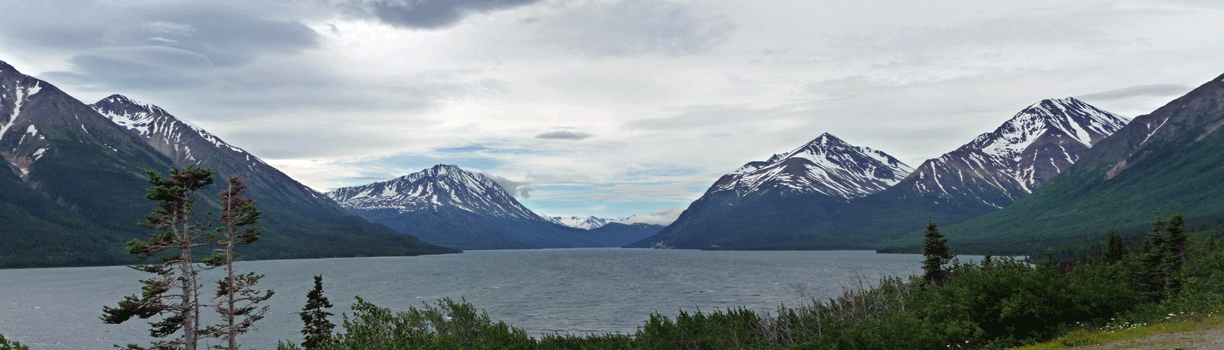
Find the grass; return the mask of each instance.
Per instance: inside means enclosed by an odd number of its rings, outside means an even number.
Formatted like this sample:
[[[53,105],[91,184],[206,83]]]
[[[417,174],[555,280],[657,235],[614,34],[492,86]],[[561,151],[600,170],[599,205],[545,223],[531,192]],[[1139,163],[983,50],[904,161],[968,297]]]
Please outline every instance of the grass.
[[[1015,348],[1012,350],[1035,350],[1064,349],[1090,345],[1107,344],[1118,342],[1145,338],[1174,333],[1204,331],[1224,328],[1224,315],[1203,315],[1199,314],[1181,315],[1170,314],[1167,321],[1149,324],[1131,324],[1127,323],[1103,327],[1099,329],[1082,329],[1071,332],[1053,341]],[[1175,344],[1163,344],[1177,339],[1171,338],[1166,340],[1155,339],[1159,348],[1174,348]]]

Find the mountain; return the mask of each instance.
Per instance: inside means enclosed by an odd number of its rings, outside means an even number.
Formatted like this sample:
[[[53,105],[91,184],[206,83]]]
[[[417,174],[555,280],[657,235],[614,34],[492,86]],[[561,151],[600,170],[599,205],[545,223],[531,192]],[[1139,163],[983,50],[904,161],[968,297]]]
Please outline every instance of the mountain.
[[[143,200],[146,188],[145,169],[164,169],[169,167],[170,161],[150,148],[141,140],[103,118],[87,106],[47,82],[22,74],[7,63],[0,62],[0,153],[4,160],[0,180],[0,213],[5,219],[0,227],[0,266],[45,266],[113,263],[125,259],[119,248],[122,241],[139,228],[135,224],[153,207]]]
[[[782,195],[820,194],[827,196],[846,199],[862,197],[888,188],[908,175],[913,169],[883,152],[864,147],[853,146],[830,134],[824,133],[812,141],[790,152],[776,155],[765,161],[750,162],[734,172],[723,176],[708,190],[707,194],[731,193],[740,198],[776,193]]]
[[[1072,164],[1095,143],[1109,136],[1128,123],[1130,119],[1104,111],[1073,98],[1047,99],[1025,108],[992,132],[983,134],[954,151],[924,162],[913,174],[884,194],[899,197],[925,197],[933,202],[954,202],[966,210],[976,213],[1001,208],[1039,188]]]
[[[365,255],[414,255],[418,252],[444,252],[452,250],[425,244],[414,237],[401,235],[383,226],[372,224],[348,213],[329,197],[302,184],[248,152],[227,142],[197,126],[178,119],[160,107],[136,101],[121,95],[112,95],[91,105],[94,110],[139,137],[178,166],[193,164],[215,169],[218,184],[227,176],[236,174],[244,177],[250,187],[247,192],[257,199],[263,215],[260,226],[272,233],[260,239],[275,244],[252,245],[248,254],[259,256],[341,256],[357,253]]]
[[[910,174],[912,168],[881,151],[851,145],[832,135],[825,133],[808,143],[789,152],[773,156],[769,160],[751,162],[719,179],[674,222],[656,235],[631,245],[637,247],[718,248],[736,248],[759,249],[805,245],[810,248],[863,247],[853,238],[812,229],[820,226],[818,221],[852,199],[866,196],[892,186]]]
[[[996,211],[1044,186],[1059,173],[1076,162],[1094,146],[1126,125],[1130,119],[1099,109],[1073,98],[1043,100],[1025,108],[991,132],[982,134],[955,150],[924,162],[908,177],[891,188],[857,200],[842,208],[833,217],[839,230],[871,235],[875,240],[889,240],[923,228],[928,220],[944,225],[953,224]]]
[[[1033,249],[1062,240],[1099,237],[1110,227],[1134,231],[1143,230],[1157,210],[1165,215],[1182,212],[1190,225],[1216,224],[1224,221],[1224,153],[1224,134],[1217,132],[1224,123],[1224,76],[1220,76],[1146,115],[1140,116],[1110,136],[1098,141],[1073,164],[1046,185],[1002,210],[942,229],[957,245],[984,245],[1002,242],[1012,246],[1026,246]]]
[[[123,243],[132,239],[148,238],[150,231],[136,225],[155,205],[144,199],[148,187],[146,171],[165,172],[176,163],[174,157],[151,146],[149,137],[130,130],[48,83],[22,74],[10,65],[0,62],[0,154],[4,159],[0,179],[0,216],[6,218],[0,226],[0,266],[51,266],[129,263],[134,261],[122,249]],[[289,214],[304,207],[279,204],[272,190],[278,185],[254,185],[251,192],[265,216],[260,225],[266,232],[256,251],[245,252],[249,258],[273,258],[372,255],[400,255],[452,251],[444,248],[431,246],[345,213],[334,204],[328,210]],[[202,147],[191,146],[197,160],[210,162],[213,155]],[[189,145],[187,134],[162,134]],[[203,194],[213,204],[214,191]],[[309,215],[311,220],[297,220]]]
[[[550,221],[565,226],[587,230],[599,228],[613,221],[592,216],[584,218],[580,217],[561,217],[558,216],[552,217],[545,218]]]
[[[600,233],[564,226],[536,214],[522,205],[492,180],[482,174],[469,172],[453,165],[438,165],[431,168],[390,180],[359,186],[340,188],[327,193],[348,211],[374,222],[386,225],[399,232],[412,234],[427,242],[464,249],[508,249],[619,246],[611,244],[615,239],[601,237]]]
[[[718,226],[735,228],[734,239],[722,238],[723,244],[698,237],[679,247],[773,249],[825,249],[866,248],[883,241],[893,240],[924,226],[928,219],[944,225],[955,223],[998,210],[1038,189],[1076,161],[1091,147],[1123,127],[1129,119],[1099,109],[1073,98],[1043,100],[1025,108],[991,132],[982,134],[955,150],[925,162],[913,171],[893,171],[905,177],[871,176],[872,172],[860,170],[849,177],[794,176],[801,171],[777,171],[795,152],[778,155],[765,162],[753,162],[719,180],[698,202],[707,201],[722,192],[748,193],[746,201],[759,203],[749,209],[734,209],[735,205],[714,206],[703,204],[704,208],[716,207],[717,216],[711,220],[720,224],[693,224],[683,213],[677,223],[691,226],[690,232],[719,230]],[[866,164],[866,169],[881,169],[885,155],[876,152],[878,159],[868,160],[864,157],[829,160],[828,164]],[[763,201],[750,196],[772,188],[793,195],[788,198]],[[662,232],[681,236],[685,233],[669,227]],[[657,240],[643,243],[668,246],[666,242]],[[842,152],[830,154],[873,154],[869,152]],[[828,134],[804,146],[810,148]],[[849,145],[840,145],[834,149],[849,150]]]

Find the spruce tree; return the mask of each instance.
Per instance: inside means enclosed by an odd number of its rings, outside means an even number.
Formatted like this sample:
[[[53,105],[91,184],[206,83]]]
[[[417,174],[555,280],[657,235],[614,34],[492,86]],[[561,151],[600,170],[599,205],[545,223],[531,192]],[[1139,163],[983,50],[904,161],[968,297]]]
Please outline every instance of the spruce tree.
[[[178,349],[195,350],[199,340],[208,336],[207,332],[201,332],[198,272],[201,268],[192,258],[192,249],[209,244],[209,236],[204,232],[210,225],[207,221],[196,218],[195,206],[201,199],[195,193],[213,184],[213,170],[190,165],[184,168],[172,167],[169,178],[152,171],[148,171],[148,180],[152,185],[145,198],[159,202],[156,209],[139,225],[158,231],[146,241],[134,240],[127,243],[127,251],[144,259],[159,257],[160,263],[131,266],[131,268],[157,275],[141,281],[143,285],[141,294],[127,296],[114,308],[104,306],[101,318],[106,324],[117,324],[127,321],[133,317],[144,319],[163,314],[168,314],[165,318],[151,323],[150,335],[156,338],[166,338],[178,333],[177,339],[154,341],[152,349]],[[131,343],[127,349],[145,349]]]
[[[1130,255],[1130,251],[1126,246],[1117,229],[1112,228],[1107,232],[1106,247],[1101,259],[1106,263],[1111,264],[1116,263],[1124,259]]]
[[[1164,262],[1166,257],[1165,232],[1167,222],[1162,219],[1159,213],[1156,213],[1152,225],[1152,231],[1146,236],[1143,251],[1140,257],[1140,287],[1150,301],[1164,300],[1167,296],[1165,288],[1166,278]]]
[[[325,296],[323,296],[322,281],[321,274],[314,277],[314,288],[307,295],[307,303],[300,315],[305,325],[302,332],[305,336],[302,346],[307,350],[320,348],[330,340],[332,330],[335,326],[326,318],[333,314],[324,310],[333,306]]]
[[[1179,213],[1168,220],[1168,226],[1165,230],[1167,234],[1164,240],[1163,269],[1162,274],[1167,295],[1172,296],[1177,295],[1181,289],[1181,283],[1184,273],[1184,265],[1187,259],[1187,254],[1186,245],[1187,237],[1184,231],[1185,220],[1183,214]]]
[[[952,256],[947,245],[947,241],[937,228],[934,222],[929,221],[925,235],[923,253],[925,259],[923,265],[924,274],[923,279],[928,282],[935,283],[941,286],[945,281],[947,272],[942,266],[949,262]]]
[[[234,274],[234,263],[239,259],[239,255],[235,250],[235,246],[250,244],[258,240],[262,231],[254,227],[244,227],[255,224],[262,213],[254,207],[254,199],[244,196],[247,186],[244,180],[238,175],[232,175],[227,178],[229,188],[219,194],[221,201],[221,212],[217,221],[224,227],[219,228],[216,237],[222,248],[215,250],[215,255],[204,261],[208,265],[216,267],[224,266],[226,275],[217,282],[214,309],[225,323],[209,329],[214,335],[225,340],[227,346],[218,348],[233,350],[239,349],[236,337],[253,329],[254,322],[264,318],[269,306],[257,307],[256,304],[268,300],[273,294],[273,290],[261,291],[255,290],[254,285],[264,276],[256,273]]]

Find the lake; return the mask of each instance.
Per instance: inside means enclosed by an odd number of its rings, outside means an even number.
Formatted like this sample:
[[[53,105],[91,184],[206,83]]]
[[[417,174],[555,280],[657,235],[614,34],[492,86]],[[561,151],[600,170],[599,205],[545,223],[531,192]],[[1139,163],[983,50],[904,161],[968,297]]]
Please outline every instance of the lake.
[[[828,298],[861,281],[875,283],[883,276],[906,276],[920,273],[922,256],[911,254],[878,254],[868,251],[704,251],[607,248],[489,251],[433,256],[256,261],[239,263],[239,270],[267,274],[258,287],[275,290],[267,317],[256,325],[260,328],[243,338],[248,347],[273,350],[278,340],[301,341],[299,315],[316,274],[324,275],[324,295],[332,301],[333,323],[340,324],[340,317],[359,296],[379,306],[397,311],[445,297],[464,298],[490,315],[537,336],[546,333],[634,333],[654,311],[673,318],[679,310],[694,311],[744,307],[754,310],[773,310],[781,304],[794,305],[811,297]],[[105,325],[98,319],[103,306],[114,306],[124,296],[139,292],[139,280],[150,275],[118,266],[0,270],[0,334],[36,349],[103,349],[115,344],[148,344],[147,323],[137,319],[121,325]],[[219,274],[211,270],[203,279],[208,289]]]

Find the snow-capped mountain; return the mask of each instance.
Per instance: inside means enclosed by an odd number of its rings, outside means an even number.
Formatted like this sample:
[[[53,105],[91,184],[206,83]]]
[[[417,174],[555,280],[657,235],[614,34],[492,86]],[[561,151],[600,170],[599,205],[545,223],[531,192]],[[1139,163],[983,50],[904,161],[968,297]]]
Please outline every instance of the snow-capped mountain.
[[[273,187],[263,195],[276,195],[288,203],[305,200],[310,205],[339,209],[337,204],[325,195],[294,180],[255,156],[222,140],[218,137],[195,125],[177,118],[158,106],[140,102],[116,93],[89,106],[116,124],[139,136],[149,145],[172,160],[175,165],[182,166],[193,164],[216,169],[221,175],[239,174],[244,176],[249,184],[257,188],[262,186]]]
[[[0,157],[0,237],[0,251],[29,252],[18,259],[0,259],[0,265],[19,263],[28,266],[61,266],[67,264],[112,264],[138,261],[122,251],[123,244],[133,239],[148,238],[149,230],[134,224],[143,220],[149,212],[151,203],[143,199],[148,189],[147,171],[165,172],[172,167],[195,163],[217,169],[219,180],[230,174],[244,174],[250,187],[248,193],[257,200],[256,206],[264,213],[258,225],[266,231],[264,239],[245,254],[253,258],[293,258],[388,255],[408,255],[454,251],[425,244],[412,237],[346,214],[334,201],[299,184],[273,168],[255,166],[246,155],[203,138],[194,139],[189,128],[176,128],[182,132],[160,134],[151,126],[145,136],[115,122],[133,120],[119,114],[129,112],[170,117],[162,109],[121,98],[110,98],[92,107],[46,82],[23,74],[4,62],[0,62]],[[213,189],[198,193],[204,198],[201,210],[215,211],[216,184]],[[164,136],[173,147],[153,148]],[[150,125],[173,125],[172,118]],[[174,149],[191,156],[175,157]],[[111,112],[110,118],[99,113],[99,109]]]
[[[812,141],[789,152],[775,155],[768,160],[751,162],[732,173],[722,176],[707,193],[731,191],[740,197],[760,191],[775,190],[789,194],[817,193],[840,198],[857,198],[881,191],[899,182],[913,171],[911,167],[883,152],[864,147],[854,146],[828,133],[824,133]]]
[[[734,173],[724,176],[671,225],[656,235],[633,245],[639,247],[657,246],[691,248],[732,247],[821,247],[827,249],[855,248],[872,241],[892,239],[922,227],[930,219],[944,226],[998,210],[1049,182],[1058,172],[1069,167],[1096,142],[1104,139],[1130,121],[1072,98],[1044,100],[1024,109],[990,133],[984,133],[958,149],[925,162],[915,170],[878,151],[851,146],[827,134],[794,151],[772,157],[769,161],[749,163]],[[776,187],[785,195],[772,195]]]
[[[591,224],[601,224],[590,229],[569,227],[561,223],[565,221],[538,215],[522,205],[493,180],[482,174],[466,171],[454,165],[438,165],[431,168],[390,180],[358,186],[340,188],[326,193],[349,212],[374,222],[386,225],[399,232],[413,234],[426,242],[463,249],[503,249],[597,247],[619,247],[655,233],[662,227],[650,225],[609,225],[607,221],[591,217]]]
[[[587,230],[595,229],[603,226],[611,222],[616,222],[615,220],[599,218],[593,216],[585,217],[568,217],[554,216],[547,219],[550,221],[565,226]]]
[[[919,195],[947,199],[962,200],[968,198],[994,208],[1001,208],[1039,188],[1072,164],[1096,142],[1114,133],[1128,123],[1129,119],[1097,108],[1069,97],[1064,99],[1047,99],[1027,107],[992,132],[983,134],[956,150],[925,162],[898,187]]]
[[[1022,242],[1041,250],[1051,242],[1078,240],[1087,233],[1100,234],[1103,222],[1124,232],[1139,232],[1150,230],[1151,212],[1158,211],[1166,215],[1177,213],[1184,215],[1188,227],[1210,227],[1217,224],[1224,213],[1220,204],[1224,194],[1224,151],[1224,133],[1219,132],[1224,123],[1224,74],[1147,114],[1141,115],[1108,137],[1093,143],[1093,147],[1080,155],[1076,163],[1063,169],[1062,174],[1028,196],[1003,209],[957,225],[946,226],[949,232],[957,234],[962,242]]]
[[[703,196],[694,202],[672,223],[656,235],[630,245],[637,247],[715,248],[720,247],[782,247],[798,244],[811,248],[860,248],[865,242],[852,237],[815,236],[818,231],[830,222],[831,213],[855,199],[877,193],[899,182],[911,172],[912,168],[886,153],[865,147],[854,146],[826,132],[813,140],[789,152],[775,155],[768,160],[748,163],[734,172],[723,176],[709,188]]]
[[[203,159],[192,153],[193,139],[198,138],[204,140],[212,147],[219,148],[230,152],[241,153],[252,166],[259,165],[267,166],[262,161],[239,148],[224,142],[214,135],[193,124],[177,119],[160,107],[140,102],[121,95],[115,94],[98,101],[90,106],[101,114],[117,124],[144,138],[152,146],[173,159],[176,163],[183,162],[199,162]]]
[[[454,165],[437,165],[431,168],[390,180],[359,186],[339,188],[326,194],[348,209],[371,210],[393,209],[402,212],[408,212],[433,209],[441,207],[452,207],[483,215],[501,218],[525,220],[546,220],[520,204],[507,192],[493,180],[481,174],[466,171]]]

